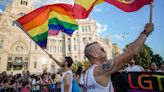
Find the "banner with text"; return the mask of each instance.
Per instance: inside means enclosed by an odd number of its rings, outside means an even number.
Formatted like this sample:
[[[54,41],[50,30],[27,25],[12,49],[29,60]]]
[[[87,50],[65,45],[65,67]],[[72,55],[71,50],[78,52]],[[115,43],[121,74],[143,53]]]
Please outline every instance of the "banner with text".
[[[124,72],[120,73],[116,73],[112,75],[112,79],[113,85],[115,89],[115,92],[164,92],[164,73],[156,72],[157,73],[143,72]]]

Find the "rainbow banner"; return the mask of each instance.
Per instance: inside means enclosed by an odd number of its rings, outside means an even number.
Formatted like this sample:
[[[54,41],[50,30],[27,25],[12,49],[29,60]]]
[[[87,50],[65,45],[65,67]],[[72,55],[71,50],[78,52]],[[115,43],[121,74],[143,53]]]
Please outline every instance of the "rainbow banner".
[[[111,4],[122,10],[126,12],[133,12],[138,10],[143,7],[143,6],[151,3],[152,2],[154,1],[152,0],[97,0],[96,4],[99,4],[103,2],[106,2]]]
[[[61,31],[69,35],[72,35],[73,32],[78,29],[78,25],[75,19],[73,18],[72,13],[72,6],[67,4],[52,4],[54,5],[49,5],[41,7],[22,17],[15,21],[20,28],[24,30],[27,34],[32,39],[42,48],[46,48],[47,43],[47,39],[48,35],[56,35]]]
[[[112,82],[115,90],[115,92],[164,92],[164,73],[158,72],[127,72],[129,73],[125,72],[121,72],[123,73],[117,73],[113,74],[111,78],[112,78]]]

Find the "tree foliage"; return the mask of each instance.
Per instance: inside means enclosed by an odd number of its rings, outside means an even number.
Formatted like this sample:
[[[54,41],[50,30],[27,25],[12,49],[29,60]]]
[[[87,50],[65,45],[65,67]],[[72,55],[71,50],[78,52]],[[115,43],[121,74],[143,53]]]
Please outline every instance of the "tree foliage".
[[[151,48],[147,45],[145,44],[139,53],[134,59],[136,63],[136,64],[140,65],[145,68],[147,68],[149,65],[151,61],[152,63],[152,61],[157,63],[158,65],[162,63],[163,62],[163,58],[158,54],[154,54],[154,53]],[[126,45],[126,49],[127,47],[129,45]]]
[[[139,53],[134,59],[136,62],[138,64],[145,68],[147,68],[151,61],[153,53],[152,49],[150,47],[146,45],[145,44]]]

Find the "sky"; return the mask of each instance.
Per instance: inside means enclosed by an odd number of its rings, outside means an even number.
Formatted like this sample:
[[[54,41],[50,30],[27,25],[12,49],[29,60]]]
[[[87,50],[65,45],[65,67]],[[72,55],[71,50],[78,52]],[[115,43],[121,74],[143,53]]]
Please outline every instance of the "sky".
[[[129,13],[123,11],[110,4],[106,3],[104,3],[96,6],[95,6],[90,15],[93,19],[97,21],[97,25],[99,29],[98,31],[101,36],[106,37],[110,37],[113,43],[117,43],[120,48],[124,48],[126,44],[130,44],[129,43],[134,41],[137,38],[141,31],[143,31],[145,24],[149,22],[149,18],[150,6],[148,5],[146,5],[137,11]],[[164,58],[164,41],[161,40],[164,40],[164,11],[163,13],[164,7],[164,0],[154,0],[153,15],[153,21],[155,28],[154,32],[147,38],[146,43],[154,52],[154,54],[158,54]],[[48,4],[55,3],[66,3],[73,4],[74,0],[35,0],[34,5],[36,7],[37,7]],[[7,3],[10,3],[14,0],[0,0],[0,12],[3,12]]]

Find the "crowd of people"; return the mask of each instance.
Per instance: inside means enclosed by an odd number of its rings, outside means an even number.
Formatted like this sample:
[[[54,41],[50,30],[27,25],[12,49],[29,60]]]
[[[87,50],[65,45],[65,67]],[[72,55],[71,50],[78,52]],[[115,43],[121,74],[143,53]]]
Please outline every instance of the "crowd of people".
[[[71,57],[65,57],[65,59],[61,62],[60,62],[50,55],[48,56],[51,58],[61,67],[63,71],[54,74],[50,73],[48,73],[45,71],[40,75],[30,74],[30,72],[28,71],[21,74],[12,75],[8,75],[4,72],[0,74],[0,92],[30,92],[28,91],[37,92],[72,92],[73,83],[72,82],[74,78],[76,79],[78,83],[80,88],[80,92],[114,92],[113,86],[111,80],[111,76],[112,74],[121,70],[124,65],[129,64],[129,67],[128,67],[122,71],[130,71],[128,72],[135,71],[141,71],[164,72],[164,64],[161,64],[160,68],[156,66],[158,65],[154,62],[151,62],[149,68],[150,69],[144,69],[140,66],[139,65],[135,65],[135,63],[133,59],[138,53],[141,49],[146,39],[154,29],[154,25],[152,23],[148,23],[147,25],[146,23],[144,30],[135,41],[130,44],[125,52],[117,57],[114,58],[109,60],[107,58],[107,54],[103,47],[97,42],[94,42],[87,45],[84,52],[86,57],[87,57],[91,64],[91,65],[88,70],[83,70],[80,66],[75,73],[72,72],[71,67],[73,63],[73,61]]]
[[[20,74],[14,74],[16,75],[11,74],[7,74],[6,71],[5,71],[0,74],[0,92],[61,92],[61,87],[62,71],[55,73],[49,73],[45,71],[44,70],[42,74],[32,74],[28,71],[24,71]],[[134,72],[160,72],[164,73],[164,63],[160,64],[160,67],[157,66],[156,62],[151,62],[148,68],[149,69],[145,69],[141,67],[143,66],[136,65],[134,60],[132,60],[132,61],[129,65],[128,63],[128,67],[121,71]],[[85,76],[85,72],[86,72],[83,68],[82,70],[82,66],[79,66],[76,72],[73,74],[75,78],[76,78],[79,85],[80,91],[80,92],[84,92],[83,85],[84,85],[84,81],[83,80]]]
[[[23,71],[22,74],[17,74],[13,75],[11,74],[7,74],[5,71],[0,74],[0,92],[57,92],[55,91],[60,92],[60,84],[61,76],[60,72],[59,72],[55,74],[45,72],[45,71],[41,74],[32,74],[28,71]]]
[[[164,62],[163,64],[164,60],[163,62],[160,63],[162,64],[158,64],[154,61],[150,62],[149,66],[147,67],[149,68],[144,68],[140,65],[136,64],[135,60],[132,59],[130,63],[129,62],[128,67],[120,71],[134,72],[160,72],[164,73]]]

